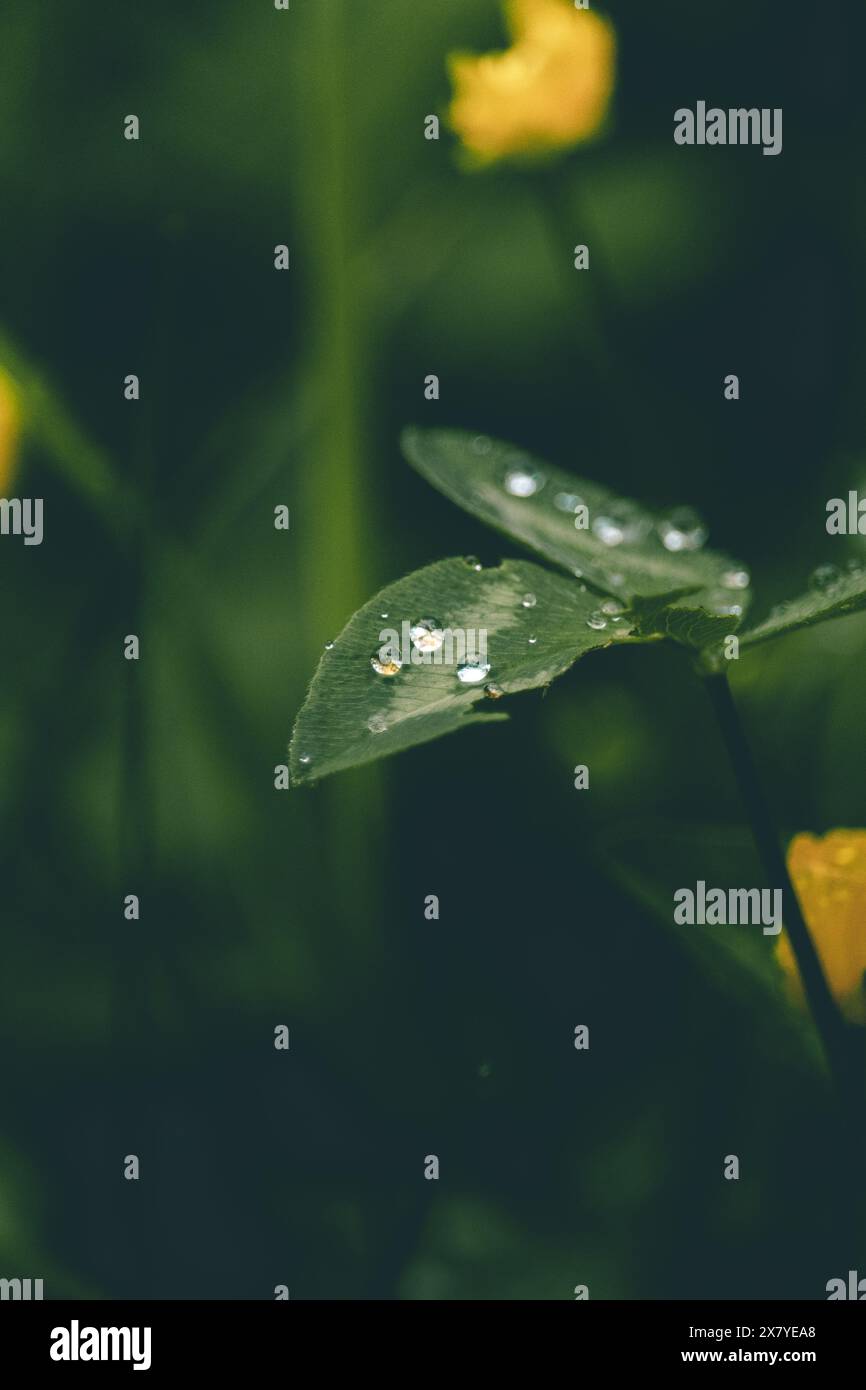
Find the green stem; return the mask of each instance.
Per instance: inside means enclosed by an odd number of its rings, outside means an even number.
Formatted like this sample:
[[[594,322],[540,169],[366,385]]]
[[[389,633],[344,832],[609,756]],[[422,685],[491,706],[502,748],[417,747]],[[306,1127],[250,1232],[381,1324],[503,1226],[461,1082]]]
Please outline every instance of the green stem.
[[[853,1096],[855,1087],[854,1058],[848,1028],[835,1003],[792,883],[755,762],[724,673],[713,673],[703,678],[721,728],[762,863],[771,885],[781,887],[783,902],[783,918],[811,1012],[832,1072],[843,1096]]]

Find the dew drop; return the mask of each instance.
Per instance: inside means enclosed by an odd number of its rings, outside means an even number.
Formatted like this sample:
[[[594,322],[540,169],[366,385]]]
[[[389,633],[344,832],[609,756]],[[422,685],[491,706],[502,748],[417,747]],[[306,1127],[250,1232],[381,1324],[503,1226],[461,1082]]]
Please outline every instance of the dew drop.
[[[437,619],[429,618],[422,618],[411,625],[409,636],[416,649],[421,652],[435,652],[442,647],[444,640],[444,632],[441,625]]]
[[[583,500],[579,495],[563,492],[556,494],[553,500],[556,508],[561,511],[568,513],[573,513],[583,504]]]
[[[744,569],[732,569],[725,572],[722,576],[722,584],[725,589],[745,589],[749,587],[751,580],[749,572]]]
[[[470,555],[465,557],[465,562],[470,568],[476,572],[482,572],[483,567],[477,556]]]
[[[639,540],[646,534],[648,523],[637,506],[626,499],[614,500],[607,504],[603,511],[595,516],[592,522],[592,533],[607,546],[612,547],[624,544],[632,544]]]
[[[373,671],[378,675],[386,677],[393,677],[401,670],[402,662],[397,658],[389,656],[384,659],[382,657],[382,653],[378,652],[373,654],[370,660]]]
[[[600,606],[600,612],[608,616],[620,616],[626,611],[625,605],[616,599],[606,599]]]
[[[485,687],[485,695],[492,699],[496,700],[502,698],[505,692],[501,686],[494,682],[490,682]]]
[[[608,622],[606,615],[599,610],[595,610],[589,617],[586,622],[587,627],[599,631],[606,629]]]
[[[300,754],[299,757],[299,762],[303,765],[308,765],[312,762],[311,755],[307,754]]]
[[[521,600],[522,606],[527,609],[530,609],[536,606],[537,599],[533,593],[526,593]]]
[[[367,727],[370,732],[374,734],[384,733],[387,728],[387,723],[384,717],[380,714],[371,715],[367,722]]]
[[[731,600],[729,594],[711,594],[708,601],[709,611],[717,616],[728,616],[741,617],[743,612],[743,604]]]
[[[538,639],[536,635],[530,635],[528,639],[529,645],[535,645]]]
[[[468,661],[457,667],[456,674],[459,681],[463,684],[477,684],[485,680],[490,670],[490,664],[476,661]]]
[[[389,613],[386,611],[380,613],[380,618],[382,619],[386,619],[389,617]]]
[[[509,469],[505,476],[504,485],[506,490],[510,495],[521,498],[528,498],[539,492],[545,482],[543,476],[539,471],[523,467]]]
[[[471,447],[473,452],[478,456],[485,456],[490,453],[492,446],[492,441],[488,436],[482,435],[478,435],[472,440]]]
[[[813,591],[824,593],[830,592],[837,587],[842,577],[841,572],[837,566],[832,564],[824,564],[815,569],[810,578],[810,587]]]
[[[708,533],[704,523],[696,511],[689,507],[678,507],[658,522],[657,529],[660,539],[667,550],[673,552],[688,551],[700,549],[706,541]]]
[[[335,645],[334,641],[327,641],[324,645],[324,650],[329,651],[333,649]]]

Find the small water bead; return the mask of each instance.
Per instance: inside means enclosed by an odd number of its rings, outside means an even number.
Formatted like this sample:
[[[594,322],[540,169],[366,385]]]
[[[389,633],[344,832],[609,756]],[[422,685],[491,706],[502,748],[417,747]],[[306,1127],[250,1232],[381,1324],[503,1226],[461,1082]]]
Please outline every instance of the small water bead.
[[[490,663],[474,661],[468,661],[457,667],[456,674],[459,681],[465,685],[477,684],[485,680],[490,671]]]
[[[324,648],[327,652],[333,649],[335,645],[334,641],[330,640],[332,641],[328,641],[324,644]]]
[[[607,616],[621,616],[626,610],[625,605],[618,600],[610,598],[604,601],[600,606],[600,611]]]
[[[496,700],[502,698],[505,693],[502,687],[494,682],[486,684],[484,693],[488,698]]]
[[[309,765],[312,760],[311,755],[307,754],[300,754],[299,757],[299,762],[303,765]]]
[[[739,603],[731,601],[728,596],[724,595],[720,596],[716,595],[711,597],[709,603],[710,611],[717,616],[729,616],[740,617],[743,613],[743,605]]]
[[[586,621],[586,626],[594,630],[599,631],[606,629],[608,625],[608,620],[606,615],[599,610],[595,610]]]
[[[536,606],[537,601],[536,596],[532,593],[528,593],[523,596],[521,601],[523,608],[530,609]]]
[[[745,589],[749,587],[751,580],[749,572],[744,569],[733,569],[725,572],[722,576],[722,584],[725,589]]]
[[[490,453],[492,446],[492,441],[488,436],[482,435],[478,435],[472,440],[471,447],[473,452],[478,456],[485,456]]]
[[[441,625],[437,619],[429,618],[424,618],[416,621],[410,628],[410,639],[417,650],[423,652],[435,652],[442,647],[444,640],[444,632]]]
[[[367,727],[370,732],[374,734],[379,734],[387,731],[387,723],[384,717],[380,714],[371,715],[367,722]]]
[[[373,671],[378,675],[385,677],[393,677],[402,669],[402,663],[397,657],[386,657],[384,660],[381,653],[374,653],[370,660]]]
[[[632,544],[640,540],[647,533],[648,523],[636,505],[624,499],[608,503],[602,512],[594,517],[592,524],[593,534],[606,545],[612,547],[624,544]]]
[[[386,619],[389,617],[389,613],[386,611],[380,613],[380,615],[379,615],[381,619]]]
[[[667,551],[675,552],[696,550],[701,548],[707,540],[708,532],[705,524],[696,511],[688,506],[675,509],[657,523],[658,534]]]
[[[622,640],[627,639],[633,635],[631,624],[622,624],[621,618],[615,618],[611,621],[621,625],[612,627],[611,637],[615,640]]]
[[[476,572],[482,572],[483,567],[477,556],[471,555],[465,557],[465,562],[470,568]]]
[[[537,471],[523,467],[509,469],[505,476],[504,485],[506,490],[510,495],[520,498],[528,498],[540,491],[544,484],[543,475]]]
[[[838,586],[843,577],[842,573],[836,565],[830,564],[825,564],[816,568],[810,578],[810,587],[813,591],[825,593],[830,592]]]
[[[583,500],[579,495],[563,492],[556,494],[553,500],[556,508],[561,511],[568,513],[573,513],[583,504]]]
[[[538,639],[536,635],[530,635],[528,639],[529,645],[535,645]]]

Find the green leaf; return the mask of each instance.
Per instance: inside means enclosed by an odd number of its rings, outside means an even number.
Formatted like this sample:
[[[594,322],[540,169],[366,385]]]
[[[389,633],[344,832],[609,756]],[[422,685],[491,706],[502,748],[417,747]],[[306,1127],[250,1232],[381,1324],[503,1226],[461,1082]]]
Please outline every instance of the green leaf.
[[[711,601],[716,611],[709,611],[700,601],[705,595],[690,596],[674,593],[650,599],[636,597],[631,604],[630,617],[636,620],[636,631],[639,635],[668,637],[683,645],[699,651],[715,651],[725,637],[736,631],[746,602],[746,596],[732,591],[716,595]]]
[[[655,621],[655,631],[694,646],[732,629],[739,614],[718,613],[734,605],[745,608],[744,591],[726,589],[725,576],[740,567],[724,555],[704,548],[669,550],[658,533],[665,520],[604,488],[538,460],[516,447],[459,431],[410,429],[403,433],[402,447],[409,462],[432,484],[467,511],[604,592],[629,602],[638,597],[664,601],[643,611],[642,632],[650,636],[650,621]],[[606,517],[626,517],[635,536],[616,545],[606,544],[593,530]],[[589,508],[589,529],[576,529],[571,497]],[[525,478],[524,488],[535,487],[530,495],[514,495]],[[665,609],[673,602],[677,614],[669,617]],[[723,616],[721,625],[703,620]]]
[[[628,628],[623,619],[600,630],[587,626],[589,617],[598,610],[600,599],[573,581],[524,561],[506,561],[498,567],[481,570],[460,557],[437,562],[385,588],[355,614],[330,650],[325,651],[295,726],[289,750],[292,783],[310,782],[335,771],[363,764],[473,724],[494,722],[505,718],[484,690],[490,682],[507,694],[547,685],[589,650],[607,645]],[[436,653],[439,663],[414,664],[407,628],[426,618],[455,636]],[[398,635],[404,663],[395,676],[376,674],[370,660],[385,644],[390,629]],[[462,684],[455,673],[462,656],[485,655],[490,671],[478,684]],[[473,708],[479,701],[493,712],[481,714]],[[370,720],[385,726],[382,732],[371,731]],[[529,595],[536,600],[531,606],[523,606]]]
[[[866,569],[858,569],[845,573],[840,573],[836,579],[822,588],[817,588],[781,604],[761,623],[743,633],[740,639],[741,646],[757,644],[799,629],[832,619],[846,616],[866,608]]]

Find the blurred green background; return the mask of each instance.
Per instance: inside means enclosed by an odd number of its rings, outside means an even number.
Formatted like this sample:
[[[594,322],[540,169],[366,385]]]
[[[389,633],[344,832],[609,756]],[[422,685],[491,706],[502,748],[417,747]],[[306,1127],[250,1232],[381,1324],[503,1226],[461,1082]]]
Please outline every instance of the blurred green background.
[[[593,1298],[823,1297],[825,1282],[866,1258],[840,1172],[843,1146],[814,1051],[724,971],[686,951],[649,905],[705,874],[707,844],[740,884],[760,882],[712,716],[681,655],[663,646],[590,656],[547,694],[508,700],[511,723],[449,739],[304,791],[276,792],[272,779],[322,646],[379,586],[443,555],[474,553],[491,563],[513,549],[429,489],[400,459],[396,437],[405,423],[460,425],[514,441],[654,505],[689,501],[707,517],[712,541],[751,566],[758,617],[823,561],[851,557],[866,543],[826,538],[824,502],[864,483],[864,106],[857,62],[865,27],[855,4],[699,6],[680,0],[610,4],[621,52],[610,134],[566,159],[559,240],[536,173],[460,173],[451,136],[424,141],[423,117],[447,107],[446,54],[503,45],[496,0],[311,0],[129,5],[13,0],[0,13],[1,358],[46,383],[11,494],[45,498],[45,544],[2,541],[0,1084],[0,1276],[43,1277],[50,1297],[270,1298],[279,1282],[296,1298],[566,1298],[583,1282]],[[767,646],[744,657],[733,683],[784,831],[866,824],[866,622],[854,617]],[[696,103],[784,107],[784,154],[674,146],[673,111]],[[570,268],[574,243],[591,245],[590,278]],[[140,634],[141,662],[122,661],[122,638]],[[142,401],[123,401],[126,373],[141,374]],[[123,896],[141,895],[141,922],[123,920]],[[741,1182],[722,1181],[726,1153],[740,1155]],[[591,791],[573,791],[574,764],[591,766]],[[273,271],[275,244],[291,246],[291,272]],[[741,376],[740,403],[722,399],[726,373]],[[142,120],[138,144],[121,138],[126,113]],[[590,1052],[573,1050],[575,1024],[591,1026]],[[291,1027],[291,1052],[273,1051],[277,1023]],[[276,504],[292,508],[289,534],[273,530]],[[121,1177],[126,1153],[141,1158],[139,1183]],[[440,402],[422,398],[429,372],[441,376]],[[427,1153],[440,1156],[440,1182],[422,1178]],[[424,921],[428,893],[440,895],[441,921]]]

